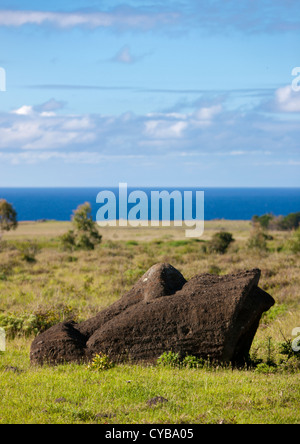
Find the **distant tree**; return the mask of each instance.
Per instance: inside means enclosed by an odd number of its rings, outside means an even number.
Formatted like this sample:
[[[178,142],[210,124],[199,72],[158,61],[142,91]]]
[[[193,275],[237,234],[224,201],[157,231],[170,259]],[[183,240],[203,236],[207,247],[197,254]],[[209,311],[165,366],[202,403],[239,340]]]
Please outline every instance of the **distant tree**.
[[[266,215],[258,216],[256,215],[252,217],[252,222],[254,226],[257,225],[261,225],[259,226],[263,229],[268,229],[271,221],[273,220],[274,216],[271,214],[264,214]]]
[[[16,229],[18,225],[17,218],[17,214],[12,205],[9,203],[4,199],[0,199],[0,241],[4,231],[8,231]]]
[[[96,223],[93,219],[91,205],[87,202],[80,205],[73,212],[72,220],[73,224],[73,230],[71,230],[65,234],[60,238],[63,248],[68,250],[81,249],[89,250],[93,250],[97,244],[101,243],[102,237],[99,233],[97,228]]]
[[[87,232],[91,232],[95,230],[97,231],[96,226],[96,224],[93,219],[92,215],[92,211],[90,203],[86,202],[86,203],[79,205],[76,210],[73,211],[73,213],[72,220],[75,228],[79,231]]]
[[[296,230],[300,225],[300,211],[295,213],[291,213],[286,216],[275,216],[271,214],[267,214],[260,216],[256,215],[252,217],[252,223],[254,228],[259,227],[266,231],[267,229],[274,230],[285,230],[287,231],[292,230]]]
[[[300,212],[296,212],[298,213],[291,213],[283,218],[280,223],[280,228],[284,230],[290,230],[297,229],[300,225]]]

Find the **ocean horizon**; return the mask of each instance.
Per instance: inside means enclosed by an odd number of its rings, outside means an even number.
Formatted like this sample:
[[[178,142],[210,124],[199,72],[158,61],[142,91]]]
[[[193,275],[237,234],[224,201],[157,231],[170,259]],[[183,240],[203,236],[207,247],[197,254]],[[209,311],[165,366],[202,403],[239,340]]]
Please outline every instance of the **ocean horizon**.
[[[193,191],[193,200],[197,191],[204,191],[204,203],[205,211],[204,220],[224,219],[229,220],[249,220],[255,215],[271,213],[276,216],[285,215],[300,211],[300,188],[230,188],[162,187],[128,187],[128,193],[137,190],[145,191],[150,201],[150,191],[160,191],[165,190],[169,192],[176,190],[181,191]],[[118,207],[118,187],[103,187],[69,188],[65,187],[51,188],[8,188],[0,187],[0,197],[11,203],[17,212],[19,222],[45,220],[70,221],[73,211],[81,204],[88,201],[91,205],[94,219],[101,204],[95,203],[99,191],[109,190],[115,193]]]

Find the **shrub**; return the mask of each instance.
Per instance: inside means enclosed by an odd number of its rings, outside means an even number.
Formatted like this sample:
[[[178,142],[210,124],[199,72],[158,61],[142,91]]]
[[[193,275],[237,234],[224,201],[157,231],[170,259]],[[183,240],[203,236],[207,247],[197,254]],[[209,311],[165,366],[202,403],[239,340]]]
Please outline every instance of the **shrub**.
[[[180,355],[181,354],[170,351],[168,352],[164,352],[157,360],[157,365],[162,367],[185,368],[203,368],[205,361],[196,357],[196,356],[191,355],[187,355],[184,357],[180,357]]]
[[[288,249],[292,251],[291,252],[295,253],[299,253],[300,251],[300,226],[294,233],[292,237],[288,242]]]
[[[112,362],[106,354],[100,352],[94,356],[91,362],[87,367],[87,369],[92,370],[99,371],[103,371],[111,368],[114,367],[114,363]]]
[[[204,361],[196,357],[191,355],[187,355],[182,361],[182,366],[188,368],[202,368],[204,364]]]
[[[35,317],[34,325],[37,330],[40,333],[46,330],[52,326],[57,324],[63,321],[77,320],[77,310],[71,306],[67,305],[60,306],[47,309],[40,309],[34,312],[33,316]]]
[[[70,320],[76,320],[77,314],[71,306],[61,306],[63,307],[58,307],[41,310],[38,310],[33,313],[27,313],[20,315],[10,313],[0,314],[0,327],[4,328],[8,337],[12,338],[23,335],[27,336],[36,335],[45,331],[49,328],[63,321]]]
[[[71,230],[61,236],[60,239],[60,243],[63,250],[68,251],[73,251],[76,247],[76,241],[74,233],[75,232]]]
[[[277,371],[277,367],[272,365],[268,365],[267,363],[259,363],[256,367],[255,369],[255,373],[268,374],[276,373]]]
[[[16,247],[18,247],[17,248],[21,254],[21,259],[27,262],[35,262],[36,260],[36,255],[40,252],[41,248],[36,241],[25,241],[24,242],[18,243]]]
[[[232,233],[220,231],[222,232],[215,233],[211,240],[210,240],[208,244],[208,248],[209,252],[224,254],[227,250],[231,243],[235,242],[234,241],[234,239]]]
[[[268,235],[265,234],[263,230],[259,229],[255,229],[251,234],[247,244],[247,248],[249,249],[261,251],[267,251],[267,243]]]
[[[280,353],[285,356],[286,356],[288,360],[292,357],[296,358],[296,359],[300,360],[300,353],[299,351],[297,352],[293,350],[293,343],[294,341],[290,339],[285,339],[285,341],[281,343],[280,344]],[[297,345],[299,346],[300,345],[300,343],[299,345],[300,340]]]
[[[157,360],[157,364],[160,366],[165,366],[176,367],[180,366],[180,360],[179,353],[175,353],[171,351],[167,352],[164,352]]]
[[[94,250],[96,242],[95,241],[93,237],[89,234],[85,233],[80,233],[77,238],[76,247],[77,249],[86,250]]]
[[[4,327],[7,337],[12,337],[12,338],[22,331],[24,320],[25,322],[25,316],[23,315],[18,317],[11,314],[0,314],[0,327]]]

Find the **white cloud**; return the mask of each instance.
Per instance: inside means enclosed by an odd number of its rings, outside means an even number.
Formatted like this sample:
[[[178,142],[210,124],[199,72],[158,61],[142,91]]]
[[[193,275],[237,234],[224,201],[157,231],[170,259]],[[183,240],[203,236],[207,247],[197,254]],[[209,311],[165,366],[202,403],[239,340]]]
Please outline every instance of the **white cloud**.
[[[39,126],[38,122],[34,121],[23,121],[23,119],[18,119],[10,123],[10,125],[6,124],[0,127],[0,149],[16,148],[14,147],[21,148],[26,144],[34,140],[38,137],[42,136]]]
[[[207,120],[211,121],[217,114],[221,113],[222,109],[222,106],[220,105],[212,105],[214,106],[207,107],[203,107],[196,111],[195,114],[195,118],[198,120],[203,120],[207,121]]]
[[[49,24],[54,25],[60,28],[70,28],[80,26],[85,26],[90,28],[109,27],[116,27],[120,29],[125,28],[134,28],[144,30],[148,30],[153,28],[158,25],[166,25],[177,21],[179,13],[145,13],[141,12],[137,9],[127,7],[126,9],[122,8],[116,9],[110,12],[62,12],[19,10],[4,10],[0,11],[0,26],[7,26],[18,27],[30,24],[39,25]]]
[[[199,128],[203,128],[208,127],[213,124],[214,118],[219,114],[222,112],[222,105],[218,104],[219,105],[213,105],[209,107],[203,107],[198,109],[192,116],[193,117],[192,122],[194,127]]]
[[[0,149],[18,148],[24,150],[31,150],[54,149],[68,147],[74,145],[91,143],[96,139],[96,134],[93,130],[94,124],[88,116],[57,116],[52,112],[45,112],[37,113],[32,106],[25,105],[11,113],[10,120],[6,114],[0,120]]]
[[[95,127],[95,123],[93,122],[89,116],[76,117],[72,118],[72,115],[70,118],[66,119],[66,121],[62,123],[62,128],[66,130],[85,130],[92,129]]]
[[[11,112],[18,115],[23,115],[23,116],[32,114],[33,112],[33,108],[34,107],[25,105],[19,108]]]
[[[190,131],[201,128],[205,128],[213,124],[215,117],[222,112],[222,105],[213,105],[210,107],[203,107],[192,113],[183,114],[183,113],[148,114],[149,120],[145,122],[145,129],[147,135],[154,139],[176,139],[183,138]]]
[[[0,160],[9,162],[14,165],[19,165],[23,163],[28,164],[36,164],[53,160],[57,160],[68,163],[92,165],[104,163],[108,161],[131,160],[145,158],[141,155],[123,155],[117,156],[109,155],[105,155],[98,152],[90,151],[69,152],[51,151],[34,151],[31,150],[27,151],[10,153],[6,153],[0,152]]]
[[[39,114],[43,117],[52,117],[56,116],[56,113],[48,111],[44,111]]]
[[[185,129],[186,129],[188,125],[187,122],[179,120],[180,121],[172,121],[166,120],[160,119],[162,120],[150,120],[145,123],[145,133],[152,138],[157,139],[166,139],[181,138]]]
[[[289,159],[291,160],[277,160],[265,162],[260,162],[255,165],[262,166],[296,166],[296,167],[300,166],[300,162],[299,160],[295,160]]]
[[[60,12],[29,10],[0,10],[0,26],[18,27],[29,24],[40,26],[47,24],[53,25],[64,29],[68,29],[73,27],[104,28],[114,27],[120,30],[129,29],[137,29],[145,31],[166,25],[169,31],[171,25],[176,25],[179,31],[195,28],[202,33],[209,33],[214,35],[234,30],[243,33],[271,33],[298,32],[300,28],[299,11],[299,0],[256,0],[246,1],[226,0],[226,2],[220,0],[208,1],[191,0],[187,2],[170,2],[173,8],[172,10],[168,9],[168,2],[153,2],[149,4],[137,7],[122,6],[106,11],[97,10],[90,12],[77,11],[69,12]]]
[[[46,158],[72,162],[96,163],[108,155],[120,160],[124,156],[168,156],[172,154],[178,157],[211,156],[215,159],[228,157],[235,161],[244,159],[248,156],[273,155],[274,153],[293,156],[299,149],[300,129],[298,122],[293,118],[278,119],[255,112],[247,113],[228,111],[219,104],[202,106],[192,113],[154,113],[143,115],[136,115],[130,112],[117,116],[95,114],[79,115],[55,115],[51,108],[56,108],[54,101],[48,108],[42,105],[34,106],[24,105],[10,113],[0,113],[0,150],[2,161],[18,158],[20,162],[41,162]],[[286,92],[281,96],[284,104],[289,96]],[[90,153],[85,155],[80,153]]]
[[[59,110],[63,108],[65,104],[64,102],[59,102],[54,99],[51,99],[45,103],[35,106],[28,105],[24,105],[17,109],[12,111],[12,114],[27,116],[35,114],[37,114],[43,117],[51,117],[56,116],[56,115],[55,111]]]
[[[172,11],[168,2],[150,2],[138,7],[122,6],[105,11],[96,10],[89,12],[80,11],[62,12],[31,10],[0,10],[0,26],[18,27],[30,24],[41,26],[49,24],[64,29],[76,27],[99,28],[115,28],[119,30],[135,29],[146,31],[159,27],[166,26],[169,33],[172,25],[176,25],[175,31],[188,31],[193,28],[204,34],[227,34],[232,31],[249,34],[298,32],[300,28],[299,11],[299,0],[254,0],[248,1],[226,0],[226,2],[219,0],[209,0],[205,1],[189,0],[189,2],[171,2]]]
[[[288,85],[283,87],[276,90],[275,97],[275,102],[277,110],[283,112],[300,112],[300,93],[293,90],[291,85]]]

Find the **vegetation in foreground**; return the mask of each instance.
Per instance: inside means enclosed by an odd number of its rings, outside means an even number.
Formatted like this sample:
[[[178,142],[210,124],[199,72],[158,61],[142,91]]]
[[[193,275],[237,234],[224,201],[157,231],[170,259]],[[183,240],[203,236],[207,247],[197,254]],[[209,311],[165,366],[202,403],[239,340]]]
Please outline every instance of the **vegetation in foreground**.
[[[207,222],[204,236],[200,239],[186,239],[182,228],[138,229],[101,229],[102,241],[89,250],[62,248],[61,236],[73,228],[71,224],[53,222],[20,224],[17,230],[4,235],[0,252],[0,326],[5,328],[7,335],[6,351],[0,355],[0,423],[226,423],[300,423],[299,357],[291,348],[293,328],[300,327],[300,284],[298,243],[300,239],[298,231],[267,231],[262,227],[253,227],[250,222],[213,221]],[[193,357],[187,357],[184,364],[167,351],[155,366],[122,365],[110,366],[107,357],[99,356],[90,369],[85,365],[69,365],[39,368],[30,366],[29,357],[30,344],[35,334],[64,319],[84,320],[92,316],[124,294],[148,268],[158,262],[168,262],[180,270],[187,279],[198,273],[225,274],[244,269],[259,268],[263,271],[260,286],[274,297],[276,304],[263,318],[251,350],[252,365],[248,369],[234,370],[196,362]]]

